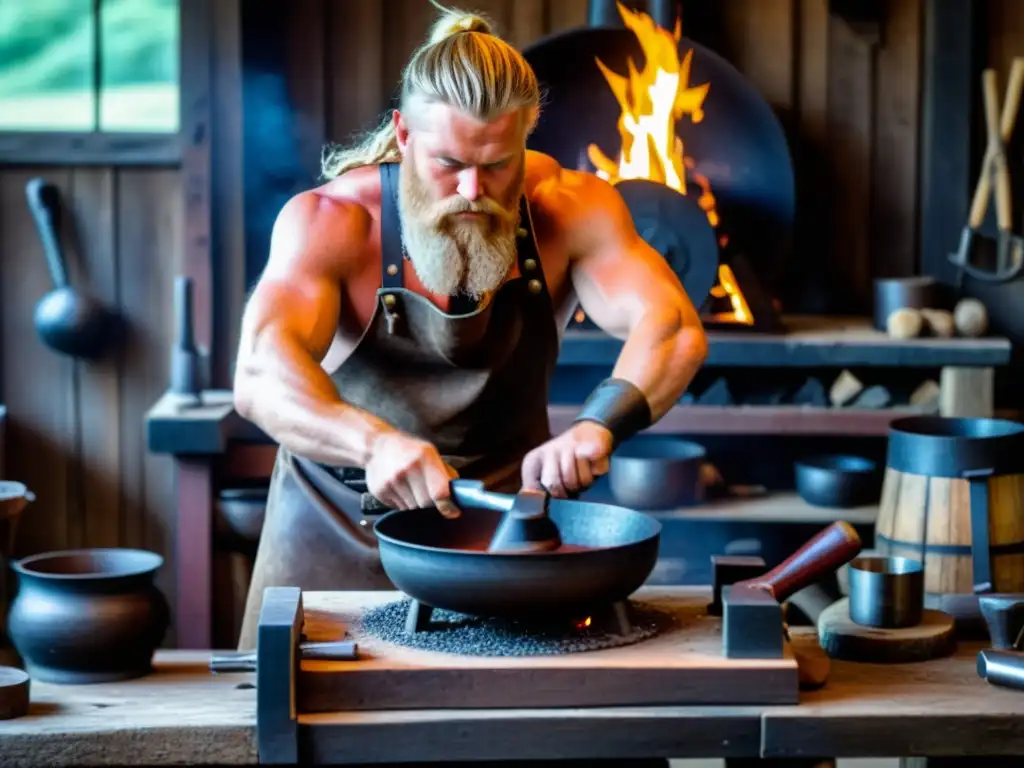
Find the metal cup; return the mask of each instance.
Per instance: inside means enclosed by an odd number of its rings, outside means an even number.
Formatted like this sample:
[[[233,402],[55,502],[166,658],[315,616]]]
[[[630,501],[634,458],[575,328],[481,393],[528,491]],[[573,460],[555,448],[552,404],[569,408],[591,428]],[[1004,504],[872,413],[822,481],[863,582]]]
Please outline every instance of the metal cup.
[[[903,557],[865,556],[856,558],[849,563],[848,575],[849,583],[849,611],[851,620],[859,625],[878,628],[898,628],[915,626],[921,622],[923,607],[923,567],[921,562]]]

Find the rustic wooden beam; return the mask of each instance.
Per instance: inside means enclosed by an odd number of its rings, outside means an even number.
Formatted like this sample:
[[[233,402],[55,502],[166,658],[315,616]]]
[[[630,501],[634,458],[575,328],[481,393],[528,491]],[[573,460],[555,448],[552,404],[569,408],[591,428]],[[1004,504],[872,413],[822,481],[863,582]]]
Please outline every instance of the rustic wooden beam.
[[[212,35],[211,4],[203,0],[180,0],[181,53],[180,90],[183,182],[185,227],[184,252],[182,273],[194,279],[194,328],[198,344],[214,359],[218,350],[213,348],[213,274],[211,253],[212,183],[211,145],[212,79],[211,69],[213,40]]]
[[[0,166],[177,166],[181,163],[182,149],[180,134],[67,133],[4,132],[0,134]]]
[[[947,285],[955,284],[956,271],[947,256],[957,248],[967,218],[971,189],[976,130],[977,98],[984,46],[980,40],[982,4],[968,0],[926,0],[924,14],[922,129],[920,163],[920,228],[921,272],[934,277]]]
[[[213,498],[214,492],[213,463],[203,457],[175,456],[174,461],[177,491],[176,544],[177,553],[175,558],[177,590],[173,619],[178,649],[206,649],[212,646],[213,558]]]

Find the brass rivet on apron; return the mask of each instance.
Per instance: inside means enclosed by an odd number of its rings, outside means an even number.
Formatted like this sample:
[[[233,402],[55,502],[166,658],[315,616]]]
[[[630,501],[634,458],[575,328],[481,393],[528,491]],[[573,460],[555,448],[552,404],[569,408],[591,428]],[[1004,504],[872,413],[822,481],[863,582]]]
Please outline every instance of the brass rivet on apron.
[[[383,295],[383,302],[386,308],[390,308],[394,307],[396,303],[396,299],[394,295],[390,294]]]
[[[542,285],[540,281],[535,279],[529,281],[528,286],[529,291],[534,294],[538,294],[542,289]]]
[[[391,263],[386,270],[388,275],[393,276],[397,274],[398,270],[397,265]]]
[[[521,227],[517,229],[517,236],[520,238],[524,238],[528,235],[528,231],[524,228]]]
[[[536,269],[537,263],[535,259],[529,258],[524,261],[524,269],[528,271],[532,271]]]

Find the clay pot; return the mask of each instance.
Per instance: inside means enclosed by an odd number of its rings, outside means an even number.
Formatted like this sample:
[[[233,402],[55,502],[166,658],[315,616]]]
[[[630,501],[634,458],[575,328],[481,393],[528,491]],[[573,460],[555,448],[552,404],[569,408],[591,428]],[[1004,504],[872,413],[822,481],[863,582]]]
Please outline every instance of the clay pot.
[[[141,677],[152,671],[152,655],[162,640],[170,623],[168,602],[154,584],[154,574],[163,565],[163,557],[150,551],[112,548],[60,551],[29,556],[11,564],[18,575],[19,588],[8,617],[8,632],[30,675],[39,681],[67,684],[107,682]]]

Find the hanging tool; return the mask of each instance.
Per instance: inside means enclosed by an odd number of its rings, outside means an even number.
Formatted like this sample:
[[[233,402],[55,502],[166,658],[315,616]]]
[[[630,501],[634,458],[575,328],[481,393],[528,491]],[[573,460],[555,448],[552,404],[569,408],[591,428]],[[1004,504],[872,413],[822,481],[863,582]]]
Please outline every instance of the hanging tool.
[[[994,69],[985,69],[982,78],[988,144],[972,203],[967,224],[964,228],[958,250],[949,255],[950,261],[958,267],[957,284],[959,289],[964,272],[978,280],[989,282],[1003,282],[1015,278],[1024,266],[1024,238],[1012,232],[1012,200],[1006,146],[1014,131],[1024,85],[1024,57],[1017,57],[1012,64],[1005,102],[1000,116],[998,105],[997,75]],[[991,243],[986,243],[985,254],[979,253],[979,230],[984,221],[993,188],[995,192],[998,238],[995,244],[994,267],[992,271],[979,267],[977,256],[984,255],[987,262],[993,262]]]
[[[29,207],[36,225],[54,288],[38,302],[34,316],[34,322],[39,338],[55,351],[77,358],[97,359],[111,346],[118,331],[118,316],[86,292],[77,290],[70,285],[60,236],[61,196],[57,187],[41,178],[33,178],[27,183],[25,191]]]

